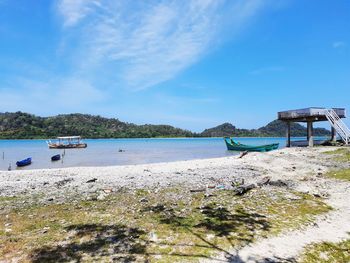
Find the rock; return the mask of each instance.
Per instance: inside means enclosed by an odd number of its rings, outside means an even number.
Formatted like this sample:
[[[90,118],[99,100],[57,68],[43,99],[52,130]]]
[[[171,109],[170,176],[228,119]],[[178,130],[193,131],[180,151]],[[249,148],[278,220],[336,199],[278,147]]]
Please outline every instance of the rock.
[[[97,178],[94,178],[90,179],[87,181],[85,182],[88,183],[93,183],[97,181]]]
[[[43,234],[49,232],[47,231],[51,228],[49,227],[45,227],[41,230],[41,234],[42,232]]]
[[[274,186],[283,187],[287,187],[288,185],[287,183],[279,179],[275,181],[269,181],[269,183],[267,184]]]
[[[97,196],[97,200],[101,201],[106,199],[107,195],[103,193],[102,193]]]
[[[204,197],[205,195],[205,198],[207,198],[215,196],[211,193],[205,193]]]

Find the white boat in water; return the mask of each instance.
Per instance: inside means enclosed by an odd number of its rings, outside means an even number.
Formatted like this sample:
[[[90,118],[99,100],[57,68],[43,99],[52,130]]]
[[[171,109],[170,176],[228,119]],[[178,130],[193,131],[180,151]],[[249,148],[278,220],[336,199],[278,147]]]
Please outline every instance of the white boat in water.
[[[86,148],[87,146],[87,144],[82,142],[81,136],[66,136],[62,137],[57,137],[57,141],[55,142],[51,142],[51,140],[47,141],[47,143],[50,149],[63,149],[82,148]]]

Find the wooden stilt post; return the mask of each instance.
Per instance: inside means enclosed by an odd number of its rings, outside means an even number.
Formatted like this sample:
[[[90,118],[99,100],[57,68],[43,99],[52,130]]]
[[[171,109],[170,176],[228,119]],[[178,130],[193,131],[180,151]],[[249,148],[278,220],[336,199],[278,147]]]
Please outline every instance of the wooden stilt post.
[[[290,121],[287,121],[286,124],[287,124],[286,135],[287,140],[286,145],[286,147],[291,147],[291,128]]]
[[[308,143],[309,147],[313,147],[314,146],[313,133],[313,123],[312,121],[308,121],[307,123],[308,139]]]
[[[331,139],[334,143],[336,141],[336,137],[337,137],[336,131],[334,127],[331,127]]]

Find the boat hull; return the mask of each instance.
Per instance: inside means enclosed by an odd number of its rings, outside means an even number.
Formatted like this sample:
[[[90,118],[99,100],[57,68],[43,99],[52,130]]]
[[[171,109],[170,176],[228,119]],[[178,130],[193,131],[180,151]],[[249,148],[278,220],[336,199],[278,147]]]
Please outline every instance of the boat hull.
[[[86,148],[87,146],[87,144],[85,143],[81,143],[79,144],[65,144],[67,145],[61,144],[50,144],[48,145],[50,149],[67,149],[82,148]]]
[[[61,155],[60,154],[56,154],[58,155],[55,155],[51,157],[51,161],[57,161],[61,159]]]
[[[254,145],[246,145],[234,142],[232,139],[228,138],[224,138],[227,148],[230,151],[242,151],[261,152],[265,152],[278,149],[279,145],[279,143],[270,144],[264,145],[252,146]]]
[[[17,167],[23,167],[31,164],[32,160],[31,158],[29,158],[19,161],[16,162]]]

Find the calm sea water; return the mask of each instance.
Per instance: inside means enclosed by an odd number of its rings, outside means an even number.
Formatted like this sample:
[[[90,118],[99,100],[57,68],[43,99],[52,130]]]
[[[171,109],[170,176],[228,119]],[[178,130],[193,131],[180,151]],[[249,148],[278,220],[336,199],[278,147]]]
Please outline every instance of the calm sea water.
[[[62,161],[51,162],[51,156],[57,154],[62,154],[63,150],[48,149],[48,147],[45,140],[0,140],[0,170],[6,170],[11,163],[12,169],[16,169],[16,161],[24,159],[28,157],[32,157],[32,165],[19,169],[55,168],[81,166],[99,166],[116,165],[137,164],[161,162],[207,158],[223,157],[238,154],[235,152],[228,152],[222,138],[168,138],[166,139],[88,139],[84,140],[89,146],[84,149],[73,149],[65,150],[65,156]],[[285,147],[285,138],[238,138],[237,141],[246,144],[259,145],[271,143],[280,143],[280,147]],[[119,153],[119,148],[125,151]],[[301,138],[293,138],[294,141]]]

